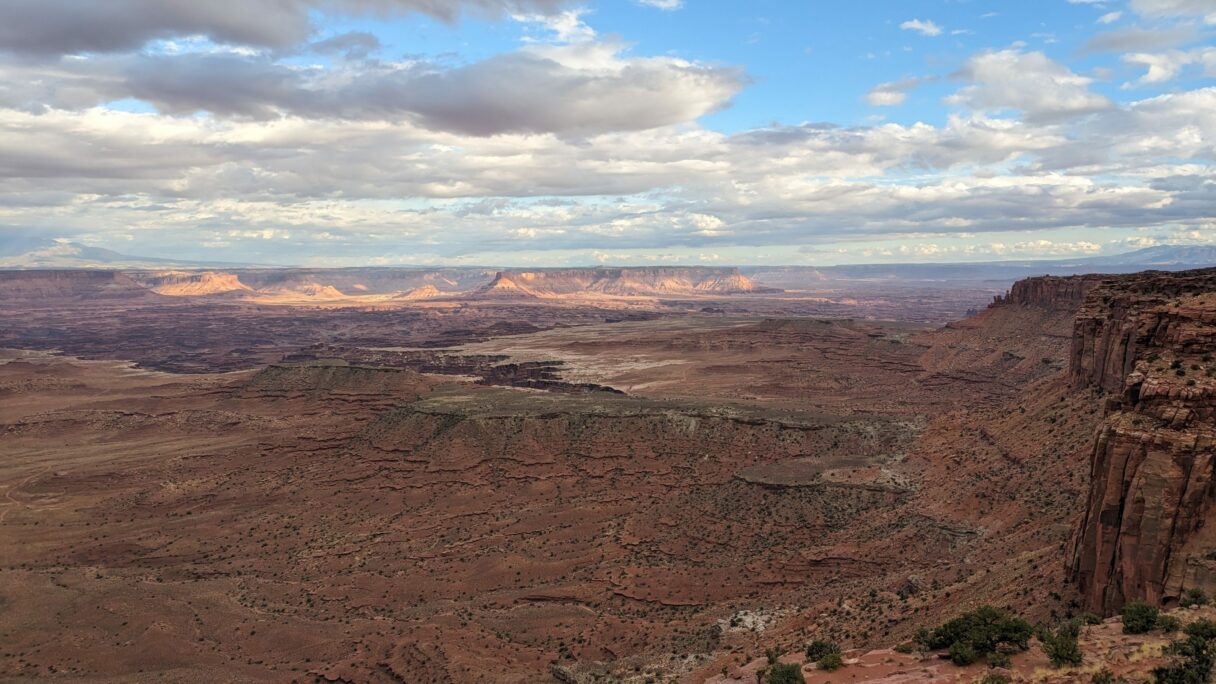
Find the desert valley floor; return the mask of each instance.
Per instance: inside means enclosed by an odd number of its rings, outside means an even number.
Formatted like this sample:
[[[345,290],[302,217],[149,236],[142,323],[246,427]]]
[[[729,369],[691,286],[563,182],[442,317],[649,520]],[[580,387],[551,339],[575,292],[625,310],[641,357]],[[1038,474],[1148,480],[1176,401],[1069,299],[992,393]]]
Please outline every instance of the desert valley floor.
[[[1107,428],[1115,441],[1139,404],[1111,405],[1127,375],[1093,351],[1118,336],[1100,334],[1111,300],[1134,302],[1116,310],[1159,317],[1132,362],[1196,369],[1187,379],[1163,371],[1136,388],[1141,402],[1157,381],[1170,401],[1210,406],[1214,272],[1174,276],[1046,278],[1022,282],[986,309],[976,290],[935,300],[895,322],[875,319],[874,303],[756,291],[633,295],[599,291],[580,299],[531,289],[471,296],[266,301],[203,289],[166,294],[146,275],[17,273],[0,282],[0,652],[0,680],[311,682],[744,682],[764,650],[796,651],[816,637],[865,651],[906,641],[916,629],[988,602],[1043,621],[1095,608],[1140,579],[1102,576],[1087,559],[1106,551],[1085,541],[1103,503],[1091,489],[1096,433]],[[898,662],[863,658],[834,674],[807,669],[808,681],[970,679],[975,673]],[[1210,407],[1196,425],[1171,414],[1190,449],[1211,447]],[[1167,602],[1187,582],[1165,567],[1153,585]],[[1199,554],[1181,532],[1154,543]],[[943,326],[943,311],[979,310]]]

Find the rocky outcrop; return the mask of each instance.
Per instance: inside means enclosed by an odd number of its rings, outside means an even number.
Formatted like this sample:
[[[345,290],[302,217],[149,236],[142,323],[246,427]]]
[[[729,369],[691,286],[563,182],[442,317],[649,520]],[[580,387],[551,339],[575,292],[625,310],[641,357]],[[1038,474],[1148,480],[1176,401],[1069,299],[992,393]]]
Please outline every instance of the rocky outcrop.
[[[1007,294],[995,298],[994,305],[1010,304],[1020,306],[1075,311],[1083,305],[1089,292],[1104,281],[1105,276],[1084,275],[1062,277],[1048,276],[1029,278],[1015,282]]]
[[[639,268],[597,268],[545,269],[533,271],[500,271],[493,281],[477,292],[482,296],[547,297],[592,294],[619,296],[646,296],[712,294],[735,294],[776,291],[758,285],[733,268],[681,267]]]
[[[1209,516],[1216,522],[1216,362],[1216,268],[1175,274],[1151,273],[1108,279],[1090,293],[1075,323],[1069,374],[1073,388],[1115,395],[1108,398],[1105,419],[1093,446],[1090,489],[1086,509],[1073,541],[1068,572],[1081,590],[1087,609],[1111,612],[1130,599],[1172,604],[1190,586],[1216,592],[1216,525],[1206,525]]]

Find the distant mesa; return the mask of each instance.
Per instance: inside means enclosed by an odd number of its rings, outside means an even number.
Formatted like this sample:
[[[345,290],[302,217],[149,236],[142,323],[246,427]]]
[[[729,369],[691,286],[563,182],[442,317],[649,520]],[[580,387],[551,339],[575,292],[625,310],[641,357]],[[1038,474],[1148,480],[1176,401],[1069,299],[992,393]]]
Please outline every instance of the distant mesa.
[[[600,268],[544,269],[532,271],[507,270],[498,272],[493,281],[476,291],[476,296],[491,297],[563,297],[584,295],[631,296],[659,296],[713,294],[739,294],[780,291],[758,285],[735,268],[697,267],[640,267],[636,268]]]
[[[166,271],[141,274],[137,279],[140,284],[158,294],[169,296],[205,296],[235,293],[252,293],[253,289],[242,283],[237,275],[229,273],[210,271]]]
[[[260,289],[258,294],[289,299],[296,299],[338,300],[347,298],[346,294],[331,285],[318,283],[303,282],[299,283],[287,283]]]
[[[414,301],[430,299],[443,296],[443,292],[433,285],[428,284],[411,290],[395,296],[394,299],[408,300]]]

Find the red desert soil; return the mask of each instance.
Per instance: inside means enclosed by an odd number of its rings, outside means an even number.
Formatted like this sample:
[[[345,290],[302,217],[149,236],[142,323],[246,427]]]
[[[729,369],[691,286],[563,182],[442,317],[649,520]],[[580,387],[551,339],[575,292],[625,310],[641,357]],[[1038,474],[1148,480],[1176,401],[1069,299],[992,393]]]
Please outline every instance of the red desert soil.
[[[1063,556],[1084,510],[1095,433],[1105,416],[1101,392],[1070,377],[1075,315],[1089,286],[1065,280],[1021,289],[972,318],[941,329],[857,321],[646,314],[649,320],[604,324],[609,310],[509,303],[368,311],[159,302],[116,308],[8,306],[6,341],[35,350],[3,352],[0,373],[0,678],[105,681],[591,682],[703,681],[748,664],[770,647],[795,652],[812,637],[831,638],[856,649],[890,646],[920,627],[988,602],[1044,620],[1082,598],[1070,588]],[[55,282],[65,303],[97,283]],[[128,359],[186,375],[140,369],[118,360],[79,360],[79,355]],[[102,277],[105,291],[131,292],[130,278]]]

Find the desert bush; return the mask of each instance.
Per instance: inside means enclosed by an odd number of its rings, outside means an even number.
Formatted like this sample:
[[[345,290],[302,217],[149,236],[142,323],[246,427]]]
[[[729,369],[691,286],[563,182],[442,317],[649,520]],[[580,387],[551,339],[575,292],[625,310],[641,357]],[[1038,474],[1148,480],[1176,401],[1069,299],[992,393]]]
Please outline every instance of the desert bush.
[[[959,666],[966,666],[974,663],[978,659],[978,655],[975,649],[971,644],[965,642],[957,641],[949,646],[948,655],[952,663]]]
[[[1209,680],[1216,658],[1216,653],[1208,640],[1197,636],[1191,636],[1186,639],[1172,642],[1164,652],[1174,657],[1171,663],[1155,668],[1152,672],[1154,680],[1157,684],[1202,684]]]
[[[1103,668],[1092,674],[1090,680],[1091,684],[1114,684],[1116,680],[1115,676],[1110,670]]]
[[[1168,615],[1163,614],[1158,617],[1155,628],[1165,633],[1171,633],[1176,632],[1181,628],[1181,624],[1178,618]]]
[[[1159,616],[1159,611],[1156,607],[1143,602],[1135,601],[1124,605],[1121,612],[1123,623],[1123,634],[1142,634],[1151,631],[1157,624]]]
[[[1082,664],[1083,657],[1078,643],[1079,623],[1074,621],[1069,621],[1060,625],[1054,632],[1046,631],[1040,634],[1043,650],[1055,667],[1074,666]]]
[[[1180,607],[1202,606],[1207,604],[1209,600],[1205,593],[1202,589],[1196,587],[1186,590],[1180,599]]]
[[[794,664],[786,664],[778,663],[771,666],[766,677],[766,684],[805,684],[805,679],[801,670],[801,666]]]
[[[910,654],[916,651],[916,644],[909,642],[905,642],[899,644],[895,646],[893,650],[898,653],[905,654]]]
[[[1185,634],[1209,640],[1216,639],[1216,622],[1208,619],[1199,619],[1186,626],[1184,630]]]
[[[839,653],[830,653],[820,658],[816,663],[819,668],[826,671],[833,671],[840,668],[844,665],[843,659]]]
[[[806,647],[806,656],[809,661],[818,661],[824,657],[831,654],[838,654],[842,651],[836,643],[820,640],[814,640]]]
[[[979,684],[1009,684],[1012,680],[1006,675],[998,673],[990,673],[979,680]]]
[[[992,668],[1008,668],[1010,665],[1010,659],[1009,655],[1000,651],[996,651],[988,656],[986,659],[988,666]]]
[[[929,632],[922,632],[917,636],[927,648],[934,650],[945,648],[950,649],[950,659],[957,664],[968,664],[995,651],[1003,645],[1022,650],[1026,649],[1033,630],[1030,624],[1020,617],[989,606],[984,606],[952,620]]]

